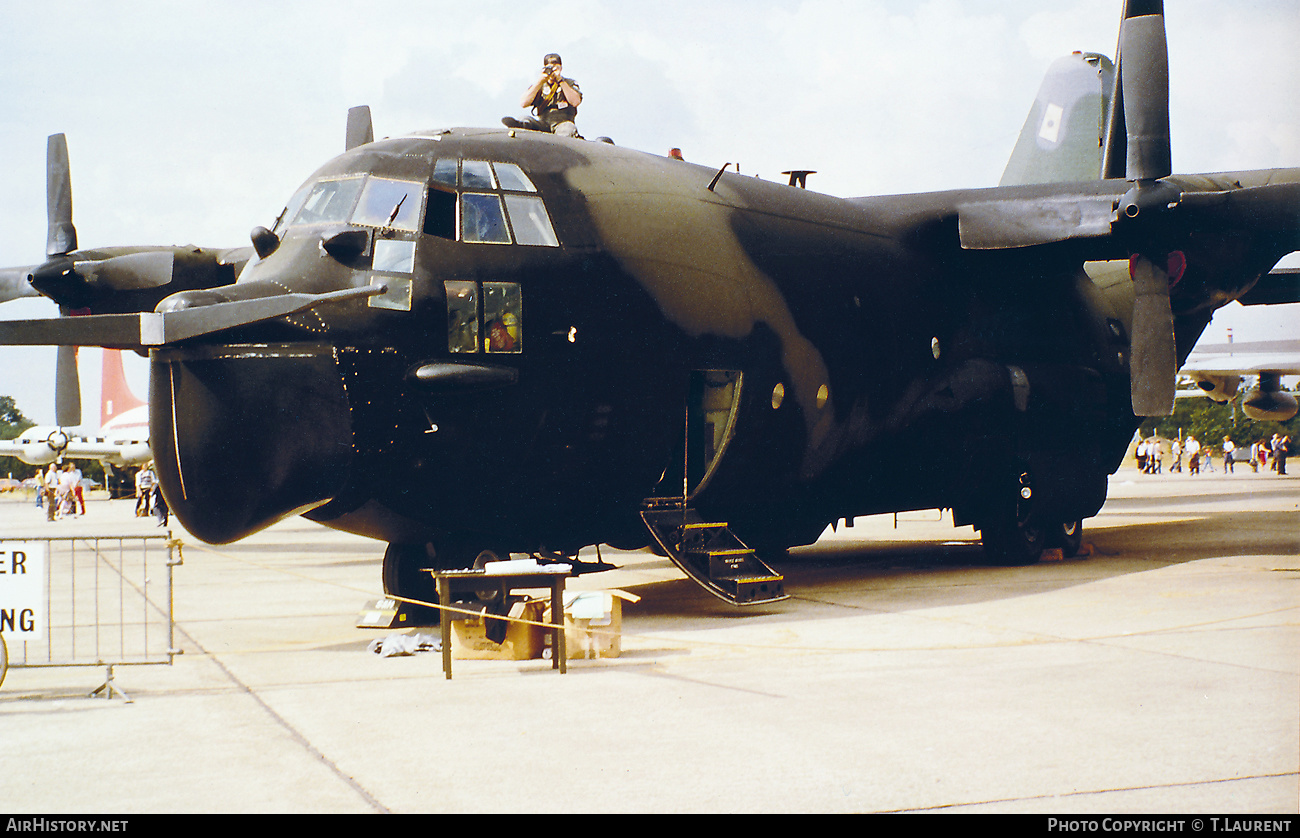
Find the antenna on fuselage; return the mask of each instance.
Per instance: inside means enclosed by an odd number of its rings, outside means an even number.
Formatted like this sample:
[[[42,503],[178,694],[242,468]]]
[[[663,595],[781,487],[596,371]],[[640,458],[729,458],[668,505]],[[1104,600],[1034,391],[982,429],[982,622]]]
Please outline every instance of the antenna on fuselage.
[[[714,191],[714,188],[729,165],[733,165],[729,162],[727,162],[718,170],[707,188],[710,191]]]
[[[350,150],[356,147],[374,142],[373,125],[369,106],[358,106],[350,109],[348,113],[345,142],[345,150]]]

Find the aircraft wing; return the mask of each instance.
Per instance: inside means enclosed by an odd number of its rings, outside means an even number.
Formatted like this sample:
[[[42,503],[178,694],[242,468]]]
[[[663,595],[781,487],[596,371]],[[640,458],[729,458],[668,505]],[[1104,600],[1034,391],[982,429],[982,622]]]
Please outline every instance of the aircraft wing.
[[[1266,305],[1300,302],[1300,268],[1276,268],[1260,279],[1251,290],[1237,300],[1245,306]]]
[[[1180,371],[1194,381],[1199,391],[1186,391],[1183,396],[1204,396],[1223,404],[1237,396],[1243,377],[1255,375],[1258,382],[1241,396],[1242,409],[1251,419],[1262,420],[1286,421],[1295,416],[1300,404],[1294,395],[1282,389],[1281,376],[1300,374],[1300,340],[1277,340],[1220,344],[1198,345]]]
[[[1287,374],[1300,374],[1300,340],[1278,340],[1198,345],[1189,356],[1181,369],[1182,373],[1196,373],[1222,375],[1246,375],[1268,372]]]
[[[27,430],[14,439],[0,441],[0,456],[11,456],[31,465],[45,465],[60,459],[96,459],[118,467],[140,465],[153,458],[148,440],[122,439],[107,437],[90,437],[73,434],[58,428],[40,427]]]
[[[320,294],[292,293],[268,297],[217,303],[201,307],[159,312],[93,315],[40,320],[0,321],[0,345],[69,345],[126,348],[156,347],[293,314],[316,306],[385,293],[386,288],[381,285],[350,289]]]

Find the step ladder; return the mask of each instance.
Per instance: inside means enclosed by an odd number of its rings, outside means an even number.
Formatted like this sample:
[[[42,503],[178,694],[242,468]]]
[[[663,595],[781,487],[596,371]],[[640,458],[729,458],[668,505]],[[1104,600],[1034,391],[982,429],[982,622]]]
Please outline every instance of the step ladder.
[[[641,517],[660,546],[681,570],[710,593],[734,605],[756,605],[786,600],[783,577],[765,563],[730,530],[727,523],[707,522],[692,508],[685,506],[681,498],[650,498],[643,503]]]

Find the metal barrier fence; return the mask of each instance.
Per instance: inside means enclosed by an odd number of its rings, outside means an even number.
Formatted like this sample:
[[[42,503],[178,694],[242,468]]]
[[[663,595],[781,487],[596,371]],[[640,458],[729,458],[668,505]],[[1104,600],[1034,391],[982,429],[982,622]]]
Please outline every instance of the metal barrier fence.
[[[0,542],[0,644],[9,667],[106,666],[106,682],[92,693],[130,698],[114,685],[113,667],[125,665],[171,664],[175,655],[174,624],[173,568],[181,564],[180,543],[168,534],[128,536],[42,537]],[[4,674],[4,662],[0,659],[0,683]]]

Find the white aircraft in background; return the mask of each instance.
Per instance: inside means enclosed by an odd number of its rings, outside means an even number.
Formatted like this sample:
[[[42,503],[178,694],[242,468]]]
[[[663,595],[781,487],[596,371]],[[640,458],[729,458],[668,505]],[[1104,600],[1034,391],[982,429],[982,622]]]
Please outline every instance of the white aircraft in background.
[[[78,427],[36,426],[28,429],[14,439],[0,441],[0,456],[14,456],[28,464],[45,465],[60,459],[95,459],[117,468],[142,465],[153,458],[149,443],[149,407],[132,393],[126,381],[121,352],[117,350],[103,350],[103,368],[100,398],[100,427],[88,432]]]
[[[1261,323],[1253,323],[1249,303],[1268,300],[1252,301],[1249,294],[1242,300],[1249,304],[1241,313],[1245,319],[1237,322],[1236,333],[1247,333],[1254,339],[1243,341],[1235,340],[1233,327],[1227,328],[1225,341],[1222,335],[1213,336],[1208,328],[1179,372],[1191,379],[1198,389],[1178,392],[1184,396],[1205,396],[1219,403],[1226,403],[1238,396],[1244,377],[1255,376],[1257,381],[1241,395],[1241,405],[1247,416],[1255,420],[1285,421],[1295,416],[1299,406],[1295,395],[1281,389],[1282,377],[1300,375],[1300,338],[1295,327],[1300,320],[1291,319],[1284,333],[1266,331]],[[1293,277],[1300,283],[1300,268],[1275,269],[1274,274]],[[1300,306],[1290,305],[1286,314],[1292,316],[1291,310]]]

